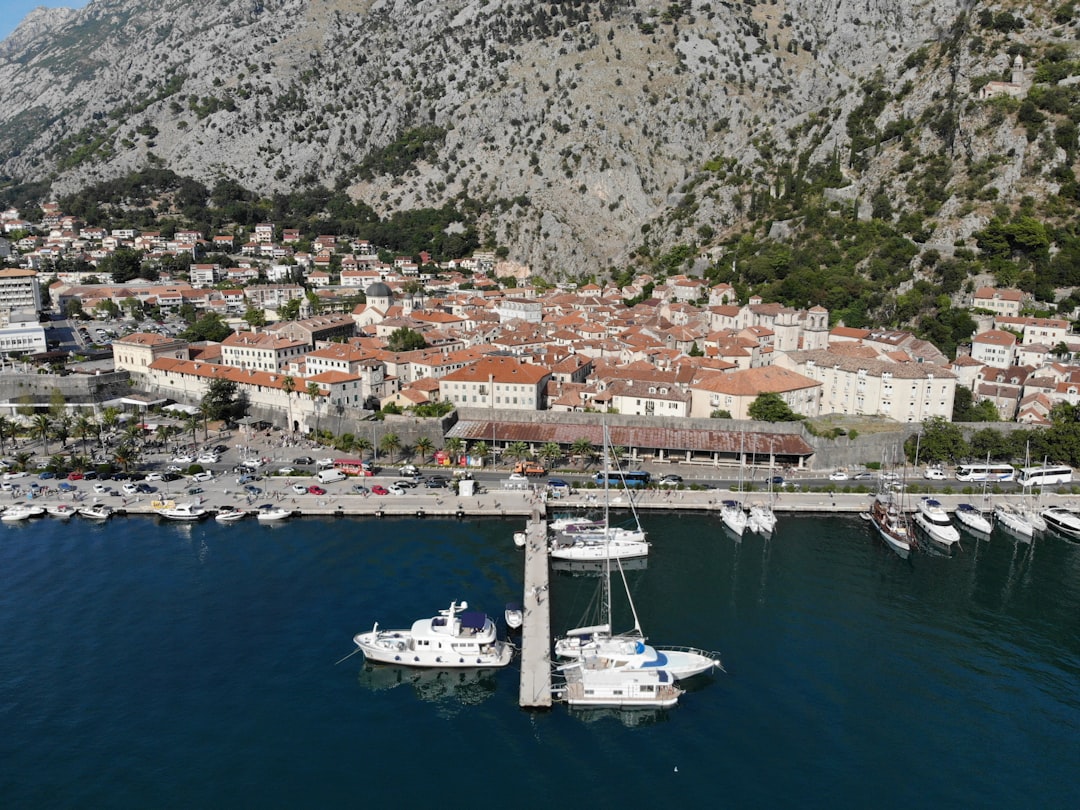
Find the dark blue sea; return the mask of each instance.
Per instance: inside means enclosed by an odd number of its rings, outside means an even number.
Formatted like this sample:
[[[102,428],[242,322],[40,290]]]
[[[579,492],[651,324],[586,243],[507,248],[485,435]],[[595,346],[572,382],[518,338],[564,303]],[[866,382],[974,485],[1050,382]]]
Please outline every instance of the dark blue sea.
[[[115,519],[106,525],[48,520],[0,527],[0,806],[7,808],[126,808],[403,806],[545,808],[570,801],[576,807],[674,806],[801,807],[1080,807],[1080,547],[1052,537],[1021,546],[1001,534],[980,542],[968,537],[958,557],[900,560],[882,547],[857,517],[782,518],[775,538],[735,541],[710,517],[648,515],[645,521],[655,548],[645,569],[626,573],[645,629],[654,642],[720,650],[727,672],[697,679],[675,709],[659,715],[520,711],[516,668],[476,674],[367,669],[359,655],[334,663],[353,650],[352,635],[373,625],[402,626],[463,599],[495,616],[521,592],[522,560],[510,537],[519,522],[479,521],[304,519],[281,525],[160,525],[144,518]],[[550,586],[554,627],[564,629],[581,621],[597,586],[595,577],[555,572]]]

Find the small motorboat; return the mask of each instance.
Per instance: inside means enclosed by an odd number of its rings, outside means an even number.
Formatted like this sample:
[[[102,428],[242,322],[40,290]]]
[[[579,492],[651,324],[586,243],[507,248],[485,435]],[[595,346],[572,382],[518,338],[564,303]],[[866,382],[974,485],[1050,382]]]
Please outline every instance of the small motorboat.
[[[109,519],[113,513],[112,507],[99,503],[79,508],[77,514],[87,519],[103,521]]]
[[[30,509],[21,505],[17,505],[7,508],[0,516],[0,521],[7,522],[18,522],[29,519],[32,515]]]
[[[1080,538],[1080,515],[1073,511],[1064,507],[1054,506],[1046,509],[1042,512],[1042,516],[1050,529],[1070,539],[1076,540]]]
[[[157,514],[163,518],[170,520],[176,521],[197,522],[209,516],[209,512],[198,503],[190,502],[177,504],[170,508],[158,509]]]
[[[292,512],[281,507],[266,504],[260,507],[256,513],[257,520],[261,522],[274,522],[284,520],[292,516]]]
[[[243,519],[247,516],[247,512],[231,506],[227,506],[218,511],[215,516],[215,520],[219,522],[226,523],[236,522]]]
[[[509,603],[505,606],[504,617],[507,627],[512,630],[520,629],[523,624],[524,613],[521,605],[517,603]]]
[[[46,513],[50,516],[65,520],[69,519],[77,513],[77,509],[67,504],[50,505],[46,509]]]

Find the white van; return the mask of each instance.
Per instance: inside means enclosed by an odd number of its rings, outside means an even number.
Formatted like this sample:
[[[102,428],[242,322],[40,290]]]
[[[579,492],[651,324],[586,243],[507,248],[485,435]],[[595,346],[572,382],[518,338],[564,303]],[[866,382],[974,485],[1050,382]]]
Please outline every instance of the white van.
[[[337,482],[345,480],[347,476],[344,472],[336,469],[326,469],[318,471],[317,478],[320,483],[324,484]]]

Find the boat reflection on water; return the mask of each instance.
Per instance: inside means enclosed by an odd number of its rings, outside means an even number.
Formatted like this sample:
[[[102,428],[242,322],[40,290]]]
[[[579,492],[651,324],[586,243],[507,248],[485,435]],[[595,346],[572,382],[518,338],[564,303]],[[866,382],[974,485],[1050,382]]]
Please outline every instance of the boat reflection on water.
[[[594,723],[614,720],[628,728],[645,727],[669,720],[672,709],[648,708],[618,709],[612,708],[566,706],[568,714],[577,720],[588,723]]]
[[[496,670],[492,668],[480,669],[446,669],[402,667],[393,665],[367,663],[359,673],[358,681],[360,685],[372,691],[383,691],[404,685],[411,685],[420,699],[432,703],[466,705],[476,705],[490,698],[497,689]]]
[[[570,576],[590,576],[603,575],[605,571],[605,564],[603,560],[578,561],[552,560],[550,565],[552,570]],[[642,570],[646,569],[648,564],[648,557],[620,560],[622,571]]]

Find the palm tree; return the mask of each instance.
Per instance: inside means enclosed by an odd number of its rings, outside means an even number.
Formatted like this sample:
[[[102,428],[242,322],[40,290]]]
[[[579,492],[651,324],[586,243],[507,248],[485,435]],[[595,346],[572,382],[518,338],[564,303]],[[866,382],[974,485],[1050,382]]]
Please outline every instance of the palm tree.
[[[391,432],[384,435],[380,440],[379,445],[380,449],[390,458],[398,451],[401,446],[401,441],[397,434]]]
[[[6,438],[13,436],[14,424],[11,420],[6,417],[0,416],[0,454],[6,455]]]
[[[319,428],[319,406],[318,399],[321,393],[321,390],[318,384],[313,382],[309,382],[306,387],[305,392],[311,399],[316,417],[316,423],[315,432],[318,436]]]
[[[191,414],[187,414],[184,419],[185,427],[185,431],[190,431],[192,436],[192,446],[197,445],[197,432],[201,419],[201,415],[198,413],[193,413]]]
[[[588,438],[578,438],[570,445],[570,453],[574,456],[580,458],[582,462],[582,466],[585,466],[595,458],[596,452],[594,447]]]
[[[286,394],[288,411],[288,419],[287,430],[293,432],[293,423],[291,407],[291,395],[296,389],[296,383],[294,377],[287,375],[282,378],[281,387]]]
[[[93,432],[94,426],[93,420],[84,413],[80,412],[74,423],[74,429],[77,436],[81,439],[83,447],[83,453],[86,454],[87,437]]]
[[[138,448],[129,442],[125,441],[119,444],[114,453],[114,458],[117,464],[125,471],[129,471],[131,466],[138,460],[139,454]]]
[[[489,455],[493,455],[491,449],[486,442],[478,441],[469,446],[469,454],[474,457],[482,459],[487,459]]]
[[[370,452],[373,446],[371,441],[365,437],[355,436],[352,443],[354,449],[359,453],[362,459],[364,452]]]
[[[461,439],[456,437],[452,437],[444,441],[444,451],[451,457],[452,461],[456,462],[456,459],[461,455],[464,450],[464,441]]]
[[[555,442],[546,442],[540,449],[539,454],[547,463],[548,468],[554,466],[553,462],[561,458],[563,454],[562,450],[559,444]]]
[[[92,466],[92,460],[86,455],[85,454],[77,456],[71,458],[71,464],[73,469],[80,471],[84,471],[88,469]]]
[[[504,457],[516,461],[521,461],[531,455],[528,444],[522,441],[517,441],[508,445],[504,451]]]
[[[31,428],[32,434],[41,440],[43,444],[43,455],[47,456],[49,454],[48,443],[48,438],[52,427],[50,417],[45,413],[38,413],[33,417]]]
[[[67,471],[67,458],[62,454],[56,454],[50,458],[47,464],[47,468],[51,471],[58,477],[62,477]]]
[[[108,433],[114,432],[119,421],[119,417],[120,413],[118,409],[110,406],[105,408],[102,414],[101,425]]]
[[[14,466],[19,470],[25,471],[30,461],[33,457],[33,454],[25,451],[17,453],[13,456]]]
[[[67,414],[62,414],[55,422],[53,430],[53,434],[61,443],[61,449],[65,449],[66,445],[66,441],[70,436],[72,422],[72,418]]]
[[[434,444],[427,436],[421,436],[416,441],[414,445],[414,453],[421,455],[421,463],[433,454]]]

